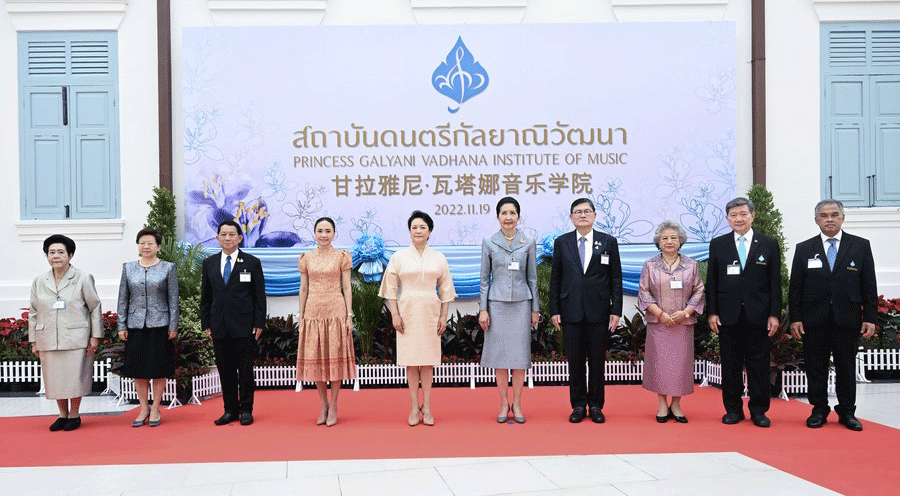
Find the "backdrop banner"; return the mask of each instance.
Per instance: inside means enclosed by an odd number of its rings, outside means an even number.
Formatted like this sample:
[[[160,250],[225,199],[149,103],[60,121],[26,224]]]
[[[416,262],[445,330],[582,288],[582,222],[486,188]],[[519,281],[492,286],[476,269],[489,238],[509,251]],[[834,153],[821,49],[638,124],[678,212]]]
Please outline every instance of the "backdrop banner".
[[[502,196],[515,196],[522,206],[520,229],[542,242],[572,228],[567,212],[574,198],[589,197],[597,207],[596,228],[616,236],[621,244],[644,245],[623,251],[641,259],[622,261],[631,271],[656,250],[652,243],[655,225],[666,219],[681,222],[692,243],[704,243],[728,229],[722,207],[735,193],[735,26],[733,22],[676,23],[512,25],[248,27],[184,28],[183,37],[184,166],[186,241],[216,247],[215,228],[222,219],[236,219],[245,231],[244,246],[263,258],[268,294],[296,294],[299,278],[277,269],[283,261],[315,246],[313,222],[328,215],[338,224],[335,244],[355,251],[355,259],[374,275],[392,250],[409,243],[406,219],[416,208],[430,214],[436,224],[429,244],[447,253],[458,292],[465,297],[476,296],[481,239],[497,231],[495,204]]]

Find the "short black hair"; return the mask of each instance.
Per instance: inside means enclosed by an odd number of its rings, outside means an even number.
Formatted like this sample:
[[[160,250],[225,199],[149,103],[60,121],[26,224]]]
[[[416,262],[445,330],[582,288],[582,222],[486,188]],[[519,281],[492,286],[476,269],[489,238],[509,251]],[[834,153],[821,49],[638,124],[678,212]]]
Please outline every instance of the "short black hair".
[[[162,241],[162,236],[156,229],[150,228],[143,228],[137,233],[136,238],[136,243],[140,243],[140,238],[148,235],[153,236],[155,240],[157,245],[161,245]]]
[[[65,247],[68,255],[70,256],[75,253],[76,247],[75,241],[65,235],[55,234],[46,238],[43,243],[43,253],[48,254],[50,246],[54,244],[63,244]]]
[[[221,234],[221,228],[226,225],[235,227],[238,235],[243,236],[242,230],[240,226],[236,221],[232,220],[225,220],[220,222],[217,230],[217,234]]]
[[[329,223],[336,232],[336,226],[334,220],[329,217],[321,217],[315,221],[314,224],[314,230],[319,223],[324,221]]]
[[[413,211],[408,220],[408,229],[411,229],[411,224],[414,219],[421,219],[425,222],[431,232],[434,225],[432,218],[425,212],[418,210]]]
[[[579,198],[574,201],[573,202],[570,207],[570,214],[573,212],[576,206],[584,203],[588,203],[590,205],[591,209],[592,210],[596,210],[594,203],[588,198]]]
[[[503,205],[508,204],[512,204],[516,211],[517,215],[520,215],[520,206],[517,200],[512,197],[507,196],[499,200],[496,207],[496,211],[498,216]]]

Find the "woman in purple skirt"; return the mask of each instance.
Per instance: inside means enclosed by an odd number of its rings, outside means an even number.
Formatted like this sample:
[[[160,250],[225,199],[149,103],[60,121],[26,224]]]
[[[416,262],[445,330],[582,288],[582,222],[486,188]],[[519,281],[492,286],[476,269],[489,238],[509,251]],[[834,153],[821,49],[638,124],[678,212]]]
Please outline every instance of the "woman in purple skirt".
[[[687,241],[686,233],[679,224],[666,220],[657,227],[654,240],[661,253],[645,262],[641,274],[638,299],[638,308],[646,313],[647,329],[643,383],[644,388],[657,393],[659,402],[656,421],[662,423],[671,418],[680,423],[687,423],[680,401],[682,396],[693,393],[694,336],[693,329],[697,315],[704,310],[704,285],[700,277],[697,264],[694,260],[679,253],[680,247]]]

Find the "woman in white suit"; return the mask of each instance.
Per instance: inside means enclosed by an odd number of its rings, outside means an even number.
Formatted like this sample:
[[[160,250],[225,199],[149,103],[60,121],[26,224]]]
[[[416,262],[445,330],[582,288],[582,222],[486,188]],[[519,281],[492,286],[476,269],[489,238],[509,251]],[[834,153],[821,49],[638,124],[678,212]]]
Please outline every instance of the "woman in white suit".
[[[497,418],[498,423],[506,422],[511,412],[516,423],[524,423],[526,419],[521,407],[521,397],[526,369],[531,366],[531,330],[539,321],[539,302],[537,289],[536,250],[535,240],[517,229],[520,209],[518,201],[511,197],[504,197],[498,203],[496,208],[500,231],[483,239],[480,284],[480,306],[479,323],[486,333],[481,362],[482,366],[496,369],[496,382],[500,396],[501,408]],[[512,370],[513,402],[508,401],[509,370]]]
[[[77,429],[81,424],[79,413],[81,397],[91,392],[93,355],[104,333],[101,316],[102,312],[100,302],[92,276],[73,267],[70,263],[76,247],[73,240],[65,236],[56,234],[49,237],[43,242],[43,250],[52,269],[34,279],[31,290],[29,314],[29,340],[32,344],[32,352],[40,358],[44,382],[46,399],[56,399],[60,417],[49,427],[51,431],[69,431]]]

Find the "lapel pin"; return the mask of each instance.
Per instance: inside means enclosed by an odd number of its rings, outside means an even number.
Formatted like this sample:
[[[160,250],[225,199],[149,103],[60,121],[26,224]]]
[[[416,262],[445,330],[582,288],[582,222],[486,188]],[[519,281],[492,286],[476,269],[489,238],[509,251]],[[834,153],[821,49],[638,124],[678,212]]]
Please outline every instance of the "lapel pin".
[[[520,238],[520,243],[524,244],[525,243],[525,239],[524,238]]]
[[[855,267],[855,263],[856,262],[852,261],[851,260],[850,267]]]
[[[760,255],[759,260],[759,261],[763,262],[761,261],[765,261],[764,256]]]

